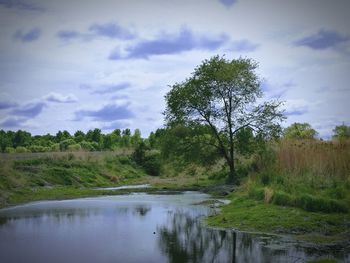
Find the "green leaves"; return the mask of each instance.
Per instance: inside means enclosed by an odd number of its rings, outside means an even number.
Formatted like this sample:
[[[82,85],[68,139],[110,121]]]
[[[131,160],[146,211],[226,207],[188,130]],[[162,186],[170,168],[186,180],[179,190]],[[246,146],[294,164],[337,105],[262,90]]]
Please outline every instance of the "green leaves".
[[[243,58],[228,60],[223,57],[215,56],[208,60],[204,60],[194,71],[190,77],[181,83],[177,83],[171,87],[170,91],[165,97],[167,105],[165,113],[165,117],[168,127],[173,127],[180,124],[189,126],[202,125],[209,127],[209,134],[214,141],[213,146],[217,148],[230,167],[230,172],[233,177],[234,171],[234,164],[235,144],[239,144],[242,149],[240,140],[245,140],[247,136],[237,136],[242,129],[249,129],[253,137],[257,135],[267,137],[271,134],[279,130],[279,122],[284,119],[283,113],[279,109],[281,103],[278,101],[265,102],[257,106],[257,99],[263,95],[260,86],[261,81],[256,71],[258,64],[251,59]],[[251,152],[246,149],[243,152]]]
[[[288,139],[314,139],[317,134],[317,132],[312,128],[310,124],[306,123],[294,123],[288,127],[284,130],[284,137]]]

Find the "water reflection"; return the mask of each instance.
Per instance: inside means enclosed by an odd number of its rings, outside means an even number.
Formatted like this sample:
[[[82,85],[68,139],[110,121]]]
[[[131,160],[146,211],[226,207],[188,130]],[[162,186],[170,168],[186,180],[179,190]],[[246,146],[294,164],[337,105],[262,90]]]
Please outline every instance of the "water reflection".
[[[134,208],[134,214],[138,215],[142,217],[146,216],[147,213],[151,211],[151,207],[149,206],[138,206]]]
[[[282,237],[265,235],[251,234],[241,232],[213,229],[204,227],[197,215],[184,210],[177,209],[168,219],[167,223],[158,229],[160,235],[158,241],[159,246],[163,254],[167,255],[169,262],[173,263],[180,262],[260,262],[306,262],[304,261],[320,258],[337,258],[345,262],[350,261],[350,251],[323,251],[302,247],[295,241],[287,237]]]
[[[164,225],[158,229],[159,235],[158,243],[162,252],[167,255],[169,262],[229,262],[229,259],[234,258],[234,233],[225,231],[208,229],[203,226],[196,216],[188,212],[178,209],[168,220],[167,224]]]
[[[151,195],[143,194],[60,201],[41,202],[7,209],[0,210],[0,248],[1,262],[154,262],[294,262],[301,262],[324,256],[320,251],[309,250],[299,246],[296,242],[286,238],[256,235],[207,228],[201,222],[201,218],[211,212],[208,207],[190,204],[200,202],[209,196],[193,192],[180,195]],[[340,260],[345,261],[350,259],[349,252],[341,252],[327,255],[336,257]]]

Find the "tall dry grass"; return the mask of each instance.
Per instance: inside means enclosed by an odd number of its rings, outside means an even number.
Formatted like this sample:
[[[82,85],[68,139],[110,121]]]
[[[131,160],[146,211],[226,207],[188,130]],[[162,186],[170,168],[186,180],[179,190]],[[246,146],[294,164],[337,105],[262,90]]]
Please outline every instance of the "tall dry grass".
[[[315,175],[326,177],[336,177],[342,179],[350,178],[350,141],[330,141],[306,140],[301,141],[299,140],[283,140],[276,146],[276,162],[277,168],[281,171],[288,172],[296,175],[300,175],[306,172],[310,172]]]

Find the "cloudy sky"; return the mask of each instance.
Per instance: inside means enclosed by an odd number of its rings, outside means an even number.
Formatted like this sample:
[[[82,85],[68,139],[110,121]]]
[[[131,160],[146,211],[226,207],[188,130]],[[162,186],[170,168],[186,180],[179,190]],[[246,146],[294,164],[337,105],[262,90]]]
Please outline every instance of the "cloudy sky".
[[[36,134],[54,133],[64,129],[73,132],[79,129],[83,131],[96,127],[107,133],[116,128],[140,128],[144,136],[163,125],[164,96],[172,84],[184,80],[202,60],[218,54],[230,59],[241,57],[252,58],[260,63],[259,74],[265,80],[262,86],[266,99],[279,98],[284,101],[288,119],[283,126],[296,122],[309,122],[325,138],[330,136],[335,125],[344,123],[350,125],[349,107],[350,101],[350,4],[348,0],[178,0],[122,0],[106,1],[0,0],[0,129],[11,130],[24,129]]]

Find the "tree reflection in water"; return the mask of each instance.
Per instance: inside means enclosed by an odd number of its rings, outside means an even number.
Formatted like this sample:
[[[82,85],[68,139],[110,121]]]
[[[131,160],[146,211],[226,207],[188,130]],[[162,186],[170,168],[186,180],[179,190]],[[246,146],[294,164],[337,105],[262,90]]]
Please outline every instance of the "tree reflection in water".
[[[202,224],[198,218],[189,212],[178,210],[169,215],[168,223],[158,229],[159,237],[158,241],[162,252],[168,256],[169,262],[229,262],[236,257],[233,256],[234,246],[234,232],[220,231],[203,227]]]
[[[158,244],[162,253],[168,257],[169,262],[173,263],[182,262],[256,262],[294,262],[299,259],[305,258],[305,251],[296,247],[295,244],[289,246],[282,242],[285,246],[279,248],[281,240],[276,237],[263,237],[245,233],[212,229],[204,226],[199,219],[199,215],[188,210],[178,208],[175,212],[168,214],[168,219],[167,223],[158,228]]]

